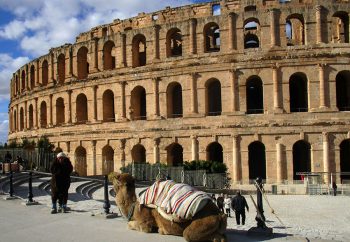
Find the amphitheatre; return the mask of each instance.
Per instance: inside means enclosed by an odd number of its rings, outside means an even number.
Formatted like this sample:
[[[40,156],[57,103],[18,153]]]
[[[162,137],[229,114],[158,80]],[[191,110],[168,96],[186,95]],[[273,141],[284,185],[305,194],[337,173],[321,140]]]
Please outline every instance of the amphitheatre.
[[[77,36],[75,43],[53,48],[45,55],[31,61],[16,71],[11,80],[11,99],[8,111],[10,124],[8,140],[20,142],[24,139],[37,141],[42,136],[47,136],[57,149],[68,153],[77,172],[82,175],[100,175],[120,168],[132,162],[164,163],[176,166],[184,161],[199,160],[213,160],[226,163],[232,183],[246,184],[260,175],[268,184],[288,182],[302,179],[296,172],[318,172],[335,173],[350,171],[350,31],[349,19],[350,7],[349,0],[223,0],[172,8],[168,7],[152,13],[141,13],[129,19],[122,20],[116,19],[111,23],[95,27]],[[331,178],[339,182],[347,177],[338,175]],[[325,174],[323,182],[330,182],[330,176]]]

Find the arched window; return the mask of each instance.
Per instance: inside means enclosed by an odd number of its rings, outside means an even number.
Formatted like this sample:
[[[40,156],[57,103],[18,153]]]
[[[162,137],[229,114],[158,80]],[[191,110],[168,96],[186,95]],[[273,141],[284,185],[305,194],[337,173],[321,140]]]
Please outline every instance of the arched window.
[[[180,84],[176,82],[170,83],[167,89],[167,117],[169,118],[173,118],[182,117],[183,115],[183,111],[182,92],[182,88]]]
[[[44,60],[42,64],[42,85],[45,86],[48,84],[48,61],[46,60]]]
[[[349,43],[349,15],[347,12],[339,11],[341,12],[336,12],[332,17],[332,42],[335,43]]]
[[[108,41],[104,44],[103,51],[103,62],[104,70],[111,70],[115,68],[115,45],[113,41]]]
[[[24,129],[24,111],[22,107],[21,106],[20,113],[20,131],[23,131]]]
[[[343,172],[350,172],[350,140],[348,139],[344,140],[343,140],[340,145],[340,171]],[[344,179],[349,180],[350,180],[350,175],[341,175],[341,180],[343,181]]]
[[[171,57],[182,56],[182,36],[181,31],[177,28],[173,28],[168,31],[166,39],[166,45],[167,57]]]
[[[221,45],[220,36],[220,29],[217,23],[212,22],[205,25],[203,30],[204,38],[204,52],[216,52],[220,51],[220,43]]]
[[[147,116],[146,107],[146,92],[144,88],[140,86],[138,86],[134,88],[131,93],[131,104],[130,115],[132,120],[146,120]]]
[[[301,140],[296,142],[293,146],[293,180],[301,180],[301,176],[296,174],[299,172],[311,172],[311,147],[309,143],[303,140]]]
[[[111,146],[107,145],[102,149],[102,175],[107,175],[112,172],[114,171],[114,151]]]
[[[131,152],[132,154],[132,161],[136,163],[146,163],[146,151],[143,145],[139,144],[138,144],[133,147]]]
[[[14,113],[13,122],[14,131],[17,131],[17,112],[15,109]]]
[[[146,39],[144,35],[140,34],[137,34],[133,39],[132,43],[132,47],[133,67],[145,66],[146,64]]]
[[[24,70],[22,70],[21,79],[21,84],[22,88],[21,89],[22,91],[25,90],[26,84],[26,79],[25,81],[26,77],[26,74]]]
[[[172,143],[167,149],[167,165],[172,166],[179,166],[183,165],[183,147],[177,143]]]
[[[88,77],[89,69],[89,64],[87,60],[88,49],[87,48],[83,46],[78,51],[77,56],[77,60],[78,78],[80,80],[85,79]]]
[[[336,79],[336,97],[337,107],[339,111],[350,111],[350,71],[342,71],[337,74]]]
[[[87,169],[86,154],[86,150],[84,147],[80,146],[76,148],[74,156],[75,156],[75,164],[74,169],[78,174],[80,176],[87,176]]]
[[[28,119],[29,123],[29,127],[27,128],[32,129],[33,129],[33,115],[34,113],[33,106],[31,103],[29,106],[29,121]]]
[[[34,65],[31,65],[30,72],[30,87],[32,90],[35,86],[35,69]]]
[[[247,108],[247,114],[257,114],[262,113],[264,112],[263,93],[263,89],[262,80],[257,76],[253,76],[247,80],[246,87]]]
[[[65,120],[65,107],[63,97],[62,99],[61,97],[56,100],[56,125],[59,125],[64,124]]]
[[[307,82],[307,78],[305,74],[303,73],[294,73],[290,78],[289,82],[290,102],[290,112],[307,112],[308,110],[308,97]]]
[[[249,174],[249,178],[250,180],[254,180],[258,177],[263,178],[261,179],[266,179],[266,157],[265,148],[264,144],[258,141],[256,141],[251,143],[248,147],[248,154]]]
[[[106,90],[103,94],[103,121],[106,122],[113,122],[115,121],[115,117],[114,100],[114,95],[112,91],[110,90]]]
[[[40,110],[40,127],[45,127],[43,128],[47,127],[47,106],[45,101],[43,101],[42,103],[41,101]]]
[[[260,34],[260,25],[258,20],[256,19],[249,19],[245,21],[244,30],[244,47],[245,49],[254,48],[259,48],[260,46],[260,42],[259,38]]]
[[[58,77],[58,82],[62,84],[64,83],[65,79],[65,56],[64,54],[60,54],[57,59]]]
[[[211,79],[207,81],[206,86],[206,112],[208,116],[217,116],[221,115],[222,110],[221,93],[221,86],[220,82],[216,79]]]
[[[223,149],[221,145],[217,142],[213,142],[207,146],[206,153],[207,154],[206,156],[208,161],[215,161],[223,163]]]
[[[87,99],[85,95],[81,93],[81,94],[78,95],[76,101],[76,122],[79,123],[86,123],[88,120],[88,108]]]
[[[305,43],[305,36],[304,23],[304,19],[302,15],[298,14],[293,14],[289,16],[288,16],[286,20],[286,30],[285,28],[287,41],[287,46],[304,45]]]

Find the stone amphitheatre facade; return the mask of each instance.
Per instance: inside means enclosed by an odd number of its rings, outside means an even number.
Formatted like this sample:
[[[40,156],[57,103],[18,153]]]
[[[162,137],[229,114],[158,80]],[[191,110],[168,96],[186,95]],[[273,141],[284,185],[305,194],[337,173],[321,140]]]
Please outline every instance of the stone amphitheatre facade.
[[[96,27],[78,36],[74,44],[67,44],[50,50],[48,54],[29,62],[14,73],[11,82],[11,102],[9,106],[9,141],[36,140],[45,135],[59,149],[69,154],[78,173],[82,175],[99,175],[119,168],[133,161],[154,163],[159,162],[175,165],[188,160],[215,160],[224,162],[228,167],[232,182],[245,184],[259,175],[266,179],[269,184],[301,179],[295,172],[350,172],[350,71],[349,17],[350,5],[348,0],[226,0],[165,9],[148,14],[142,13],[135,17],[124,20],[115,19],[112,23]]]

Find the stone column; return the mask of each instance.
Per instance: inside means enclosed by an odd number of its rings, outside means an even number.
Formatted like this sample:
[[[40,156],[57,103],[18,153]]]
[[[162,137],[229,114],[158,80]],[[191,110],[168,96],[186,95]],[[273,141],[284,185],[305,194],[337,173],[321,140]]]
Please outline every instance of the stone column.
[[[29,67],[27,64],[25,68],[26,68],[26,74],[25,79],[26,85],[25,83],[26,87],[26,90],[30,90],[29,83],[29,75],[30,77]]]
[[[231,110],[233,113],[237,111],[238,111],[238,102],[237,97],[238,99],[237,90],[237,76],[236,71],[238,70],[232,69],[234,70],[230,70],[231,76],[231,91],[232,103]]]
[[[322,37],[322,7],[321,5],[317,5],[315,8],[316,12],[316,43],[321,43],[323,42]]]
[[[329,169],[329,147],[328,134],[327,132],[323,132],[322,134],[323,146],[323,162],[324,172],[327,172],[324,177],[325,180],[324,181],[326,184],[329,183],[329,173],[328,175]]]
[[[127,82],[123,81],[121,83],[120,81],[121,95],[121,117],[124,121],[126,118],[126,103],[125,98],[126,100],[125,93],[125,89],[126,83]]]
[[[160,27],[159,25],[155,25],[153,26],[154,34],[154,51],[153,49],[154,53],[153,60],[155,61],[159,60],[159,31]]]
[[[272,68],[273,87],[273,91],[274,109],[276,111],[280,111],[281,109],[280,101],[279,84],[279,66],[277,65],[273,65]]]
[[[94,38],[93,39],[93,45],[91,49],[93,50],[93,72],[97,72],[99,71],[98,68],[98,38],[96,37]]]
[[[197,49],[196,42],[197,44],[196,37],[197,37],[196,34],[196,30],[197,20],[194,18],[192,18],[188,21],[190,21],[190,29],[189,27],[190,31],[190,54],[195,54],[197,53]]]
[[[92,148],[92,161],[93,171],[93,175],[96,175],[97,173],[96,155],[96,145],[97,141],[96,140],[92,140],[91,142]]]
[[[228,35],[229,43],[229,49],[232,51],[236,49],[236,14],[232,12],[230,12],[229,15],[229,37]]]
[[[20,105],[16,104],[17,116],[15,120],[16,124],[16,131],[20,131],[20,126],[19,128],[20,122],[20,113],[19,106]]]
[[[154,117],[157,118],[159,117],[159,84],[160,78],[158,77],[154,78],[153,79],[153,84],[154,100]]]
[[[124,33],[120,33],[120,45],[121,43],[120,50],[120,56],[119,61],[120,59],[119,67],[124,67],[128,66],[125,64],[127,63],[126,60],[126,34]]]
[[[13,127],[13,107],[11,107],[10,110],[9,123],[10,129],[10,133],[14,132]]]
[[[55,70],[54,59],[54,55],[51,51],[50,56],[49,72],[49,82],[54,83],[55,83],[55,75],[54,77]]]
[[[68,76],[71,77],[73,76],[73,48],[71,45],[69,48],[69,65],[68,72]]]
[[[159,138],[154,138],[154,155],[153,153],[154,157],[154,163],[159,163],[160,161],[159,145]]]
[[[232,151],[233,173],[233,182],[236,183],[240,181],[241,175],[241,164],[240,157],[239,152],[240,154],[239,145],[239,138],[241,138],[237,135],[233,135],[232,138],[233,138],[232,142],[233,141],[232,145],[233,145]]]
[[[52,127],[53,125],[53,121],[52,108],[53,110],[52,99],[53,95],[51,93],[49,96],[49,125],[48,123],[49,127]]]
[[[326,102],[325,83],[325,79],[324,74],[326,65],[324,64],[318,64],[319,76],[319,97],[320,101],[319,106],[321,108],[325,108],[327,107]]]
[[[38,121],[38,98],[35,98],[34,115],[35,113],[34,125],[35,129],[38,129],[39,126]]]
[[[97,90],[98,86],[96,85],[94,86],[93,87],[93,105],[94,109],[93,116],[93,122],[96,122],[97,120]]]
[[[193,135],[191,136],[192,142],[192,160],[198,160],[199,155],[198,152],[198,143],[197,136]]]
[[[279,183],[279,184],[283,182],[283,163],[282,156],[283,158],[282,151],[282,144],[278,142],[277,144],[276,142],[276,157],[277,173],[277,183]]]
[[[68,119],[67,121],[69,121],[66,123],[71,124],[72,122],[72,118],[71,99],[72,91],[70,90],[67,91],[68,95]]]
[[[24,112],[24,131],[26,131],[28,126],[28,120],[27,122],[28,117],[27,108],[27,101],[25,101]]]
[[[121,139],[120,141],[120,145],[119,148],[121,152],[120,151],[120,156],[121,166],[124,167],[125,167],[125,145],[126,141],[125,139]]]
[[[36,62],[36,86],[38,86],[40,82],[39,77],[40,79],[40,65],[39,58]]]
[[[273,47],[277,45],[276,36],[276,9],[271,9],[270,12],[270,31],[271,37],[270,35],[271,41],[271,47]]]
[[[192,114],[196,114],[198,113],[197,100],[197,73],[192,73],[190,74],[191,82],[191,112]]]

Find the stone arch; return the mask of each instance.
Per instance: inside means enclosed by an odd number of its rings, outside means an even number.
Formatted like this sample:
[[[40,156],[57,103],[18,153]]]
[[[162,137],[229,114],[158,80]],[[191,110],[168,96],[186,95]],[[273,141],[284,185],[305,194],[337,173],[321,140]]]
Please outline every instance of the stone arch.
[[[138,144],[134,146],[133,147],[131,151],[132,157],[132,161],[135,163],[146,163],[146,151],[143,145],[139,144]]]
[[[290,77],[289,82],[290,106],[290,112],[307,112],[308,110],[308,83],[306,75],[303,73],[295,73]]]
[[[102,175],[108,175],[109,173],[114,171],[114,151],[112,147],[108,145],[107,145],[103,147],[102,152]]]
[[[146,100],[146,91],[142,86],[138,86],[134,88],[131,93],[131,106],[130,115],[132,120],[145,120],[147,119]]]
[[[244,21],[244,49],[255,48],[259,48],[260,46],[260,23],[258,19],[254,18],[250,18]]]
[[[173,143],[166,148],[167,152],[167,165],[172,166],[182,166],[183,164],[183,148],[180,144],[176,143]]]
[[[103,47],[103,64],[104,70],[110,70],[115,69],[116,58],[115,57],[115,46],[114,42],[109,40],[109,41],[106,42]]]
[[[34,65],[31,65],[30,70],[30,87],[32,90],[35,86],[35,69]]]
[[[88,107],[87,98],[85,94],[82,93],[78,95],[76,99],[76,122],[79,123],[86,123],[88,120]]]
[[[217,116],[221,115],[222,109],[221,89],[221,85],[220,81],[214,78],[212,78],[207,81],[205,85],[206,93],[205,91],[206,109],[206,114],[209,116]]]
[[[79,80],[84,79],[85,79],[88,77],[89,69],[89,65],[87,57],[88,53],[88,48],[84,46],[83,46],[78,50],[77,55],[77,64],[78,78]]]
[[[247,114],[259,114],[264,112],[263,93],[263,83],[259,76],[253,76],[249,78],[248,77],[246,84],[246,88],[247,110]]]
[[[42,85],[45,86],[48,84],[48,61],[46,60],[44,60],[42,64]]]
[[[182,56],[182,35],[181,30],[180,30],[177,28],[172,28],[167,32],[166,39],[166,49],[167,57],[171,57]]]
[[[65,56],[63,53],[59,55],[57,59],[57,67],[58,81],[59,83],[63,84],[65,80]]]
[[[29,129],[33,129],[34,125],[33,119],[34,111],[33,106],[31,103],[29,106],[29,117],[28,122],[29,120],[28,125],[29,123],[28,127]]]
[[[209,161],[215,161],[223,163],[223,148],[221,144],[217,142],[213,142],[209,144],[206,149],[206,159]]]
[[[183,115],[183,108],[182,89],[182,85],[177,82],[173,82],[168,85],[167,90],[167,117],[169,118],[173,118],[182,117]]]
[[[146,40],[145,36],[141,34],[138,34],[133,38],[132,43],[132,66],[134,67],[145,66],[146,64],[146,48],[147,50],[146,44]]]
[[[24,91],[26,87],[26,75],[25,70],[22,70],[21,77],[21,86],[22,86],[21,90]]]
[[[336,79],[336,101],[337,107],[339,111],[350,111],[350,71],[342,71],[337,74]]]
[[[65,107],[63,98],[59,97],[58,99],[57,97],[56,104],[56,125],[60,125],[64,124],[65,120]]]
[[[286,28],[287,46],[304,45],[305,43],[305,30],[304,17],[300,14],[290,14],[286,19]]]
[[[332,17],[332,42],[335,43],[349,43],[349,27],[350,29],[349,22],[349,15],[347,12],[343,11],[339,11],[335,13],[334,13]]]
[[[20,131],[23,131],[24,129],[24,110],[22,106],[20,109],[20,126],[19,124]]]
[[[257,177],[261,177],[262,179],[266,179],[266,157],[265,146],[262,142],[258,141],[253,141],[255,142],[250,143],[248,147],[248,155],[249,175],[249,179],[254,181]]]
[[[115,120],[115,114],[114,97],[114,93],[110,90],[106,90],[103,94],[103,121],[106,122],[114,122]]]
[[[350,139],[346,139],[342,141],[339,147],[340,149],[340,172],[350,172]],[[345,180],[343,179],[350,180],[350,175],[341,175],[341,181]]]
[[[42,101],[40,107],[40,127],[45,127],[43,128],[47,127],[47,106],[45,101]]]
[[[296,174],[298,172],[311,172],[311,145],[307,142],[303,140],[298,140],[293,146],[293,180],[301,180],[301,176]]]
[[[210,22],[205,25],[203,29],[204,41],[204,52],[216,52],[220,51],[221,40],[220,39],[220,29],[218,24],[214,22]]]
[[[85,148],[81,146],[80,146],[76,148],[74,155],[75,160],[74,171],[78,173],[79,176],[87,176],[87,162],[86,157],[87,159],[87,153]]]

